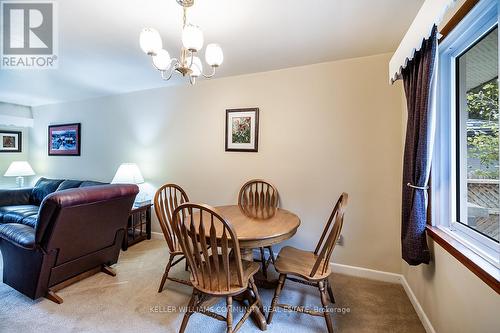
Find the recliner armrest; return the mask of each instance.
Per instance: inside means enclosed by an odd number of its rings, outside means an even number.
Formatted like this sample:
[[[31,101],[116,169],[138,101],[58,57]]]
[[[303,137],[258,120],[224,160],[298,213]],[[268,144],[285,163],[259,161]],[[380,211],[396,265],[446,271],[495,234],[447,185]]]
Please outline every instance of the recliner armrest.
[[[0,206],[23,205],[30,205],[30,197],[32,192],[32,188],[23,188],[21,189],[0,189]]]
[[[138,185],[122,184],[114,184],[112,185],[102,185],[80,188],[75,188],[54,192],[46,197],[41,204],[37,222],[35,240],[38,245],[46,235],[46,232],[51,233],[52,225],[57,215],[62,209],[84,205],[90,205],[100,202],[104,202],[127,197],[131,199],[130,206],[132,210],[132,205],[135,197],[139,191]]]

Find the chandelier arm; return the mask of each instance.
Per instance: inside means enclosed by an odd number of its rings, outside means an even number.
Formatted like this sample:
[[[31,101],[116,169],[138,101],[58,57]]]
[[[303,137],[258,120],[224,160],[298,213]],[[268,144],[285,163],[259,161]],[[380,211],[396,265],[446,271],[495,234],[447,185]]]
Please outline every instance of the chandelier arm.
[[[173,74],[174,70],[175,69],[170,69],[168,76],[165,73],[168,71],[160,71],[161,75],[161,78],[165,81],[166,81],[170,80]]]
[[[170,62],[170,66],[168,67],[178,66],[178,61],[179,63],[178,59],[174,58],[171,58]],[[165,71],[157,67],[154,63],[153,61],[153,67],[159,71]]]
[[[183,29],[186,25],[187,19],[187,7],[183,7]]]
[[[190,83],[191,85],[195,85],[196,81],[196,78],[190,75],[189,77]]]
[[[174,58],[172,59],[171,60],[171,64],[169,72],[168,76],[167,74],[166,76],[167,70],[160,70],[161,76],[163,80],[168,81],[172,76],[174,72],[178,66],[178,60]]]
[[[202,72],[201,73],[203,77],[208,78],[212,78],[216,73],[216,66],[211,66],[212,68],[212,73],[208,74],[206,74]]]
[[[187,67],[190,68],[193,66],[194,60],[194,52],[192,51],[190,51],[191,57],[190,61],[190,65]]]

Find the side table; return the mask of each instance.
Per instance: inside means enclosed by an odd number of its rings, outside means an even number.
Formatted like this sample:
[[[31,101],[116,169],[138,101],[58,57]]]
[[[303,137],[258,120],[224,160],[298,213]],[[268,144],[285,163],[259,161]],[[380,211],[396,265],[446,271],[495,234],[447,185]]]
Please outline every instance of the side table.
[[[148,204],[140,206],[134,206],[131,211],[129,217],[127,227],[127,232],[124,238],[122,245],[122,250],[125,251],[129,248],[128,247],[146,239],[151,239],[151,210],[152,204]]]

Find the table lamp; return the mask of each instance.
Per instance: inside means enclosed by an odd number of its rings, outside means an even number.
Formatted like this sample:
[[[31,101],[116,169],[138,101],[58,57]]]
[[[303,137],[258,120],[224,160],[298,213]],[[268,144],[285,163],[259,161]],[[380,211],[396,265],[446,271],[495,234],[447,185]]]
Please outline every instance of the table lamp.
[[[140,184],[144,183],[144,179],[138,166],[134,163],[122,163],[117,170],[111,183],[114,184]]]
[[[6,177],[17,177],[16,179],[16,183],[18,186],[20,188],[24,186],[24,177],[27,176],[31,176],[35,175],[35,173],[30,165],[27,161],[15,161],[10,164],[10,165],[4,175]]]
[[[141,184],[145,182],[140,170],[136,163],[122,163],[117,170],[113,179],[111,182],[113,184]],[[145,194],[137,197],[136,201],[134,204],[135,206],[139,206],[146,203]]]

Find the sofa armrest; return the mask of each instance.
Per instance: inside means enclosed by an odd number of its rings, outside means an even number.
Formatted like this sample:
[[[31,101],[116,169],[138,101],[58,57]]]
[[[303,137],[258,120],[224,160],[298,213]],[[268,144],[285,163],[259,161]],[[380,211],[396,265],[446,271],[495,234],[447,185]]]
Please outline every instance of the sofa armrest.
[[[21,247],[25,249],[33,249],[35,246],[34,238],[35,240],[35,230],[31,227],[26,225],[15,223],[9,223],[5,224],[0,224],[0,238],[11,243],[16,246]]]
[[[30,197],[32,192],[32,188],[23,188],[21,189],[0,189],[0,206],[23,205],[30,205]]]

